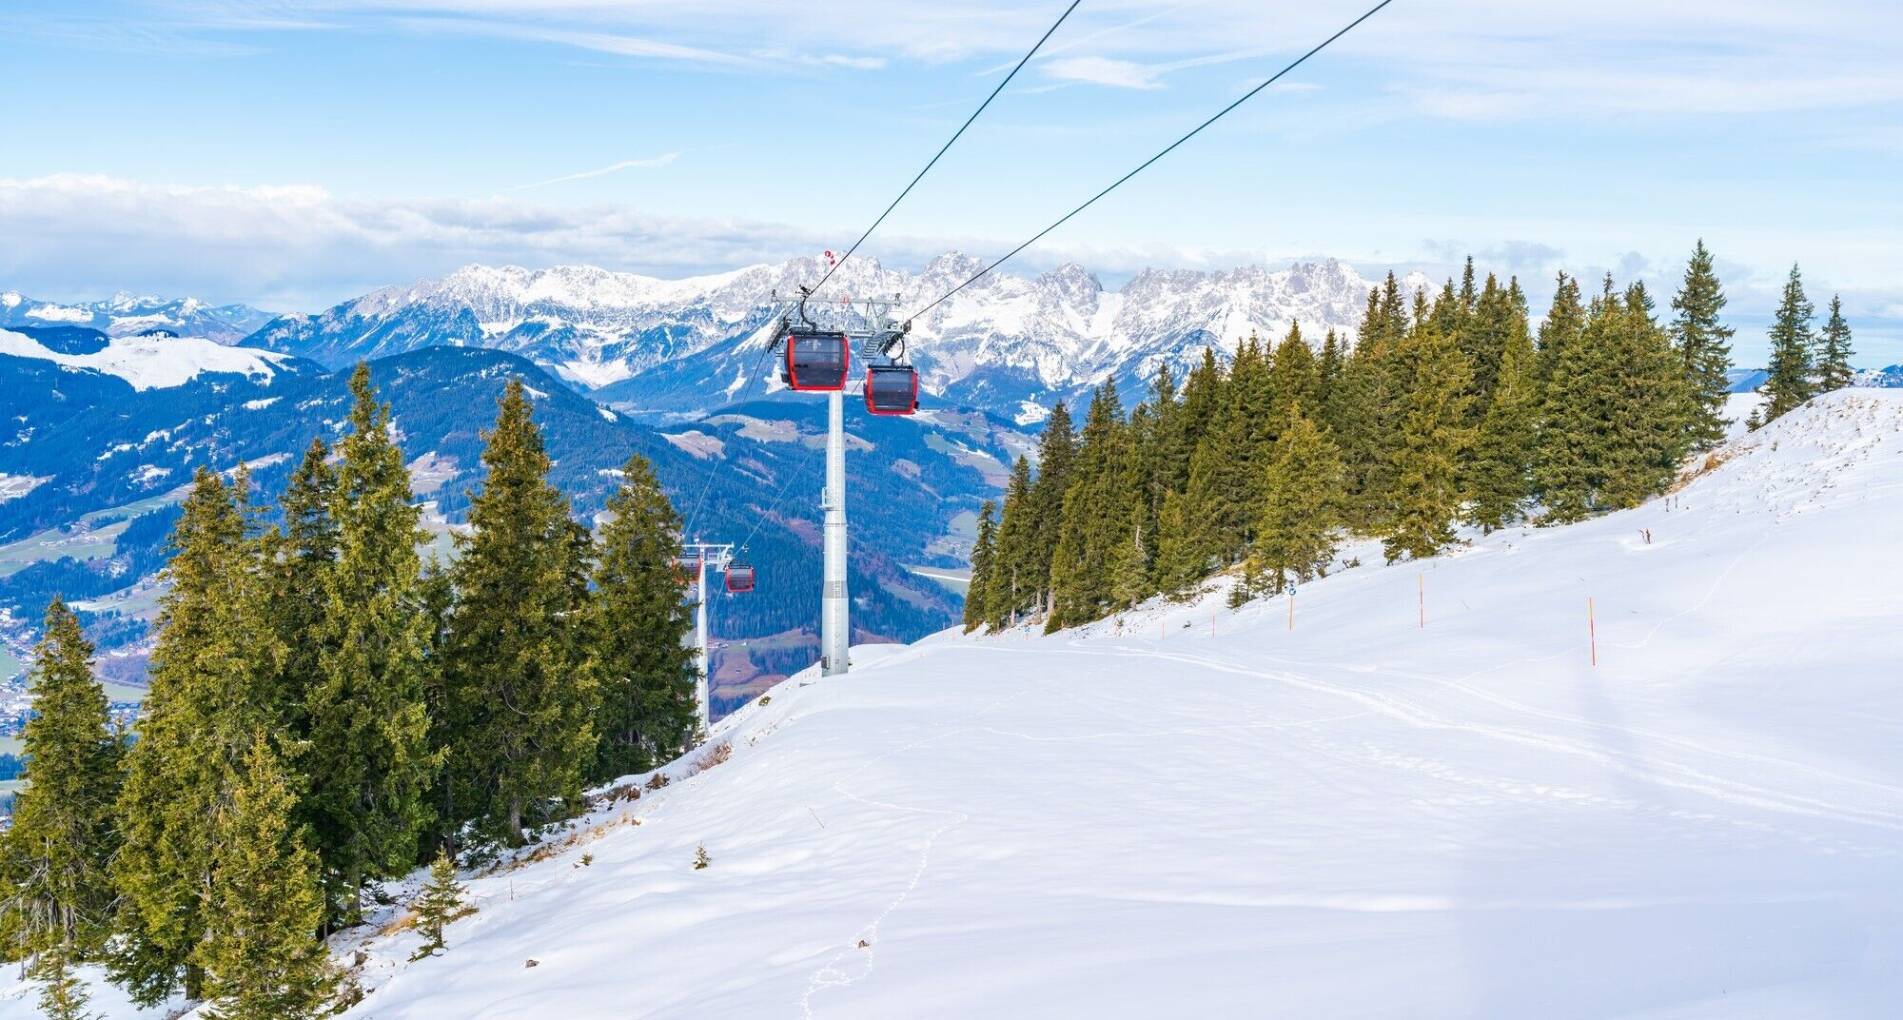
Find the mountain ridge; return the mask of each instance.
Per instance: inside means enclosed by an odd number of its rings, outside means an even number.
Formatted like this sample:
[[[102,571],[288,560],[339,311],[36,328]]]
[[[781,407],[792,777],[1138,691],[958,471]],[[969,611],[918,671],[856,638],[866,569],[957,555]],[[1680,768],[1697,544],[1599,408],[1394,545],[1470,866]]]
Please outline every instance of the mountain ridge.
[[[313,314],[280,316],[246,339],[246,344],[296,354],[330,365],[432,345],[484,346],[520,354],[625,410],[691,415],[708,408],[707,394],[775,390],[778,382],[758,354],[777,303],[827,272],[823,258],[803,257],[676,281],[579,265],[535,269],[470,265],[438,278],[381,289]],[[1224,270],[1143,270],[1115,291],[1075,262],[1032,276],[992,273],[916,319],[907,342],[927,393],[941,396],[956,387],[960,403],[1034,423],[1045,407],[1107,380],[1143,384],[1163,365],[1186,371],[1207,344],[1227,355],[1251,332],[1274,338],[1298,320],[1318,344],[1327,329],[1352,335],[1372,282],[1338,259],[1272,269],[1257,265]],[[887,298],[896,316],[921,308],[983,267],[975,257],[955,251],[939,255],[914,274],[864,257],[845,264],[808,307],[821,320],[838,318],[840,299]],[[1413,273],[1403,282],[1411,289],[1429,282]]]

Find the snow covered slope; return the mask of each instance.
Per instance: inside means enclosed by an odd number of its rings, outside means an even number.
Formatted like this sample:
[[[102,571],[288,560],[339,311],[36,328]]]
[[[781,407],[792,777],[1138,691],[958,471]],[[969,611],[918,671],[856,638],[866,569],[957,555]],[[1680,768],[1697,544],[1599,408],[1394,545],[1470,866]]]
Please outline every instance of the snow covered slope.
[[[0,355],[49,361],[71,370],[90,371],[121,378],[138,390],[163,389],[184,385],[204,373],[238,374],[269,383],[279,365],[290,359],[287,355],[254,349],[229,347],[207,338],[146,335],[116,337],[106,341],[64,351],[46,346],[40,339],[0,328]]]
[[[274,321],[246,342],[335,364],[432,345],[481,345],[522,354],[605,397],[639,409],[703,410],[711,393],[730,392],[736,377],[761,369],[752,335],[767,320],[776,302],[824,276],[825,264],[818,258],[801,258],[717,275],[670,281],[582,266],[534,270],[469,266],[443,278],[382,289],[315,315],[288,316]],[[1079,265],[1067,265],[1031,279],[1000,273],[984,279],[918,319],[910,345],[928,391],[941,395],[956,383],[960,403],[1017,416],[1025,399],[1049,402],[1107,378],[1146,383],[1162,362],[1184,370],[1208,343],[1229,351],[1253,330],[1277,338],[1297,319],[1318,343],[1327,327],[1353,331],[1371,283],[1332,259],[1273,271],[1253,266],[1223,272],[1145,271],[1113,293]],[[917,274],[888,269],[863,256],[846,264],[814,304],[822,315],[843,297],[893,299],[893,315],[920,308],[981,267],[981,261],[955,251],[936,258]]]
[[[715,728],[731,760],[599,811],[543,859],[472,880],[482,912],[451,927],[446,956],[407,965],[413,933],[372,939],[357,1018],[650,1017],[1894,1017],[1903,992],[1903,602],[1903,391],[1835,392],[1721,451],[1673,497],[1572,527],[1497,533],[1435,561],[1382,567],[1375,553],[1298,593],[1292,631],[1284,599],[1224,610],[1220,591],[1188,606],[1153,606],[1064,635],[941,636],[905,649],[858,649],[848,678],[796,677]],[[1596,612],[1597,666],[1588,632],[1588,599]]]

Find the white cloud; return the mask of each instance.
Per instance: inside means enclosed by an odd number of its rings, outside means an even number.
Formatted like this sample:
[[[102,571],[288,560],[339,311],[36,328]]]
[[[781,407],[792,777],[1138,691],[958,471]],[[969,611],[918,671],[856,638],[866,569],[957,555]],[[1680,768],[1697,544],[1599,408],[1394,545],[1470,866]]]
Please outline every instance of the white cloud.
[[[150,184],[96,175],[61,174],[0,181],[0,277],[9,289],[36,296],[106,294],[125,288],[164,293],[200,293],[290,310],[309,310],[384,285],[448,271],[467,262],[534,264],[589,263],[666,275],[721,270],[823,248],[837,240],[782,225],[658,216],[613,206],[558,208],[511,199],[361,199],[305,185],[252,187]]]
[[[1427,115],[1481,119],[1609,113],[1726,113],[1869,107],[1903,99],[1903,64],[1893,52],[1903,33],[1903,5],[1892,0],[1671,0],[1598,0],[1593,4],[1536,3],[1525,0],[1447,0],[1432,4],[1394,4],[1337,44],[1320,74],[1362,73]],[[767,75],[817,67],[877,70],[894,61],[1000,60],[999,72],[1048,26],[1054,8],[993,0],[833,0],[820,4],[790,4],[777,0],[703,0],[694,4],[580,0],[151,0],[105,18],[80,5],[16,17],[9,28],[31,34],[94,39],[99,46],[239,54],[295,30],[386,30],[487,35],[632,58]],[[1082,6],[1048,43],[1040,68],[1054,82],[1154,90],[1174,70],[1250,57],[1268,67],[1311,46],[1364,10],[1367,0],[1270,5],[1254,0],[1111,0]],[[759,59],[761,53],[794,55],[792,59]]]

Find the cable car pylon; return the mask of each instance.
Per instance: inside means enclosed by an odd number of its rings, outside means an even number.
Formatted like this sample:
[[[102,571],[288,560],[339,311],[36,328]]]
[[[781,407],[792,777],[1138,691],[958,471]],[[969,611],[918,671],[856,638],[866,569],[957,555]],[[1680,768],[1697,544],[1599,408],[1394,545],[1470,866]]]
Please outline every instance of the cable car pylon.
[[[890,353],[895,347],[903,352],[903,331],[889,315],[889,303],[865,301],[859,310],[859,328],[822,328],[807,315],[806,304],[811,291],[803,286],[797,304],[798,324],[792,321],[793,308],[782,310],[775,348],[784,351],[783,382],[796,391],[825,392],[828,403],[825,483],[821,493],[823,560],[820,650],[822,676],[843,675],[849,671],[850,613],[847,567],[848,548],[843,391],[851,347],[856,342],[861,357],[871,367],[864,385],[868,411],[883,414],[910,414],[916,411],[916,376],[911,367]],[[905,381],[906,397],[897,399],[890,387],[876,387],[873,370],[887,372],[888,381],[900,373],[911,373]],[[876,409],[881,400],[890,410]]]
[[[695,588],[697,599],[695,636],[697,655],[696,686],[696,709],[699,728],[704,733],[711,724],[710,701],[711,674],[710,670],[708,610],[710,599],[707,587],[707,577],[709,566],[721,572],[729,593],[745,593],[753,591],[755,576],[753,567],[735,562],[733,543],[688,542],[682,544],[682,564],[692,564],[696,573]],[[735,574],[744,570],[744,585],[736,587]]]

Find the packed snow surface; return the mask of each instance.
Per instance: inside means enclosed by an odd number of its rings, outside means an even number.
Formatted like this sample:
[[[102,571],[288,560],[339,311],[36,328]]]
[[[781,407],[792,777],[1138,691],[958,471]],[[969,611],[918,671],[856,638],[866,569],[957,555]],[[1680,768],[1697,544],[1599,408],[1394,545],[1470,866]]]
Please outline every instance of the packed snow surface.
[[[372,939],[362,976],[371,994],[347,1016],[382,1020],[526,1017],[1894,1017],[1903,998],[1903,617],[1903,392],[1847,391],[1827,396],[1721,451],[1672,497],[1571,527],[1498,532],[1437,560],[1382,567],[1372,546],[1345,550],[1362,563],[1332,574],[1286,598],[1225,610],[1218,590],[1189,605],[1152,605],[1068,634],[941,635],[911,647],[859,647],[848,677],[798,675],[713,728],[732,758],[697,775],[685,760],[668,787],[597,811],[546,859],[471,878],[480,913],[451,927],[447,954],[411,965],[412,932]]]
[[[138,390],[162,389],[184,385],[203,373],[240,374],[268,381],[288,355],[249,348],[227,347],[209,339],[165,336],[136,336],[112,338],[100,351],[84,354],[70,354],[54,351],[25,335],[0,328],[0,354],[51,361],[71,369],[94,371],[122,378]]]

